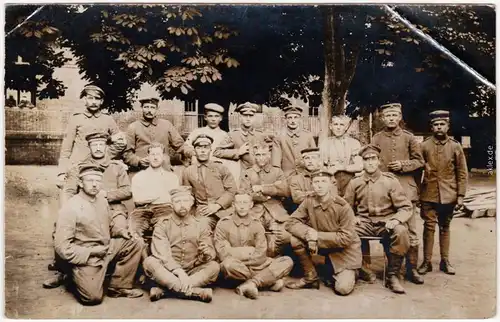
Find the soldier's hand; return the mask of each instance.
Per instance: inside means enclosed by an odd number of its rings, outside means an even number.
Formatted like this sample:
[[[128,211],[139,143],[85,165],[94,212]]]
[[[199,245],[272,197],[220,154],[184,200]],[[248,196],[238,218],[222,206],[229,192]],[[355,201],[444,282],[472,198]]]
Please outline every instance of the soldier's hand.
[[[149,161],[147,157],[143,158],[139,161],[139,166],[143,168],[147,168],[149,165]]]
[[[385,228],[388,230],[393,230],[399,223],[399,221],[394,219],[392,219],[387,222],[386,221]]]
[[[239,156],[241,156],[250,152],[250,146],[248,142],[244,144],[239,148],[238,152]]]
[[[313,240],[309,241],[308,242],[308,248],[310,252],[311,255],[316,255],[318,254],[318,250],[317,241]]]
[[[106,255],[108,250],[108,246],[98,245],[99,246],[94,246],[91,250],[91,255],[93,255],[100,258],[104,258]]]
[[[277,229],[279,230],[275,230],[274,233],[276,235],[278,244],[280,244],[281,245],[290,243],[291,236],[286,230],[282,229]]]
[[[199,252],[202,254],[203,258],[203,259],[206,263],[207,257],[208,259],[211,255],[211,248],[207,245],[205,243],[201,243],[198,248]]]
[[[132,239],[133,236],[132,236],[131,232],[127,229],[124,228],[120,230],[117,234],[119,236],[123,238],[129,240],[127,239]]]
[[[359,225],[358,226],[361,224],[361,220],[360,216],[355,216],[355,225]]]
[[[395,172],[403,170],[402,169],[402,165],[401,161],[393,161],[388,164],[388,169],[391,171],[395,171]]]
[[[209,216],[214,214],[222,208],[219,204],[215,203],[211,203],[209,204],[201,210],[200,214],[204,216]]]
[[[252,186],[252,190],[254,193],[258,193],[263,191],[263,189],[262,185],[254,185]]]
[[[464,205],[464,198],[463,196],[459,196],[457,199],[457,203],[455,207],[454,211],[458,211],[462,210],[463,206],[464,207],[463,203]]]
[[[60,189],[62,189],[64,185],[66,177],[66,175],[64,174],[59,174],[57,178],[56,186]]]
[[[306,196],[314,196],[316,193],[313,191],[307,191],[306,194]]]
[[[180,287],[181,288],[181,292],[186,293],[187,293],[191,290],[192,286],[190,283],[189,278],[189,276],[181,269],[180,268],[177,272],[178,275],[177,276],[179,279],[181,284]]]

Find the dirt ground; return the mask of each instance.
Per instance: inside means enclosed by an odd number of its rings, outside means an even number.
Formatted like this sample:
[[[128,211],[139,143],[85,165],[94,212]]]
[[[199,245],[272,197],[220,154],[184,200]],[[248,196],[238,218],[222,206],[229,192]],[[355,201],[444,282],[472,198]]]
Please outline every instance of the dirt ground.
[[[262,292],[260,298],[254,301],[240,297],[229,289],[214,289],[214,301],[210,304],[173,299],[167,299],[151,303],[147,296],[137,299],[105,299],[102,305],[94,307],[83,307],[63,288],[48,290],[42,288],[41,282],[51,275],[46,266],[52,259],[51,229],[57,213],[56,189],[54,183],[55,167],[7,166],[5,178],[5,313],[8,318],[130,318],[138,319],[155,318],[330,318],[491,318],[496,312],[496,218],[469,219],[456,217],[452,223],[451,261],[457,270],[457,276],[448,276],[438,270],[425,275],[425,283],[422,287],[404,281],[407,295],[396,295],[384,288],[380,279],[374,284],[358,283],[353,293],[346,297],[339,297],[323,285],[320,290],[285,290],[281,293]],[[473,185],[495,185],[495,177],[482,176],[470,179]],[[439,266],[439,249],[436,243],[433,262],[434,268]],[[371,249],[376,254],[381,254],[381,248],[377,245]],[[377,263],[380,270],[382,263]]]

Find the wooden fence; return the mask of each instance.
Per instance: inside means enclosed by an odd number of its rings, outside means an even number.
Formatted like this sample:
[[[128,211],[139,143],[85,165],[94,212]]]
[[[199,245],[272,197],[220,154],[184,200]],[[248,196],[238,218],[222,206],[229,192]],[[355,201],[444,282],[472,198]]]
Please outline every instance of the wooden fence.
[[[60,147],[65,129],[72,111],[5,109],[5,118],[6,164],[34,164],[41,165],[56,164],[59,154]],[[159,117],[171,121],[181,134],[185,137],[195,128],[203,125],[203,115],[172,114],[160,111]],[[256,127],[269,134],[278,135],[285,127],[285,120],[281,113],[274,114],[257,114]],[[112,114],[120,129],[125,132],[128,125],[141,117],[141,111],[129,111]],[[302,127],[317,136],[320,131],[320,122],[318,117],[303,117]],[[237,114],[230,114],[229,119],[229,129],[239,128],[239,119]]]

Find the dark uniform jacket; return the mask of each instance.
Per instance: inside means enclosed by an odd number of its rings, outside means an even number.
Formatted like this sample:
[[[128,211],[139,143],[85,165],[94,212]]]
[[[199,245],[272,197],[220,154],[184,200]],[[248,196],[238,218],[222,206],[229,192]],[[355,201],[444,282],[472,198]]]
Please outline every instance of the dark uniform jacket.
[[[420,198],[421,201],[445,204],[451,204],[456,202],[458,196],[465,196],[468,179],[468,170],[464,153],[460,143],[452,138],[448,137],[444,141],[440,141],[433,137],[429,137],[422,144],[422,153],[425,161],[424,172],[424,176],[422,184],[422,190]]]
[[[281,168],[286,176],[288,176],[296,170],[297,166],[301,167],[301,151],[308,148],[312,148],[316,147],[314,138],[311,132],[303,130],[293,131],[286,129],[283,134],[276,138],[277,146],[276,153],[273,154],[272,165]]]

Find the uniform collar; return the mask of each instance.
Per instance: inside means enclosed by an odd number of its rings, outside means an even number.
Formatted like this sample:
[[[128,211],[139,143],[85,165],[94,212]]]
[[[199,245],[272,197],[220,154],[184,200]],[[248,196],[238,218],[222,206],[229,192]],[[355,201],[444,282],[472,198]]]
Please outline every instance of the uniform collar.
[[[384,129],[383,133],[388,136],[393,136],[391,135],[397,136],[401,135],[403,131],[401,127],[398,126],[397,128],[392,131],[391,131]]]
[[[313,206],[316,207],[321,207],[323,211],[327,210],[334,200],[333,196],[330,195],[332,194],[328,194],[328,199],[327,197],[326,201],[321,202],[319,199],[319,197],[315,197],[313,202]]]
[[[267,173],[269,173],[271,169],[271,164],[266,165],[265,167],[261,168],[257,165],[255,164],[253,167],[256,172],[258,173],[262,171],[262,170],[266,172]]]
[[[83,113],[84,115],[89,118],[93,118],[91,117],[97,118],[102,114],[101,110],[99,110],[95,113],[91,113],[87,108],[84,113],[83,111]]]
[[[233,218],[233,222],[234,222],[236,226],[245,225],[245,226],[249,226],[252,220],[251,215],[250,213],[246,214],[248,215],[244,217],[243,218],[238,215],[235,213],[234,212]]]
[[[190,213],[183,218],[180,218],[177,214],[173,213],[172,212],[171,217],[174,223],[178,226],[186,226],[194,222],[195,218],[193,213],[193,209],[191,209]]]
[[[311,177],[313,173],[314,172],[311,172],[304,168],[302,171],[302,174],[306,177]]]
[[[297,130],[293,130],[287,129],[287,132],[288,136],[293,137],[291,138],[295,137],[299,137],[299,131]]]
[[[242,128],[241,127],[241,131],[244,136],[253,135],[254,131],[254,128],[249,128],[251,129],[246,130]]]
[[[199,162],[197,163],[197,167],[199,168],[203,166],[207,167],[207,169],[210,165],[211,163],[210,159],[209,161],[203,163]]]
[[[435,144],[440,145],[445,145],[450,139],[450,137],[449,136],[445,136],[447,137],[443,140],[441,140],[437,139],[434,135],[432,138]]]
[[[363,173],[363,177],[366,182],[370,181],[374,182],[378,180],[380,177],[382,173],[380,170],[377,170],[374,174],[370,175],[369,174],[365,172]]]
[[[141,122],[144,126],[149,127],[152,123],[152,125],[157,126],[158,122],[157,117],[153,118],[154,119],[150,122],[145,119],[144,118],[144,117],[141,118]]]

